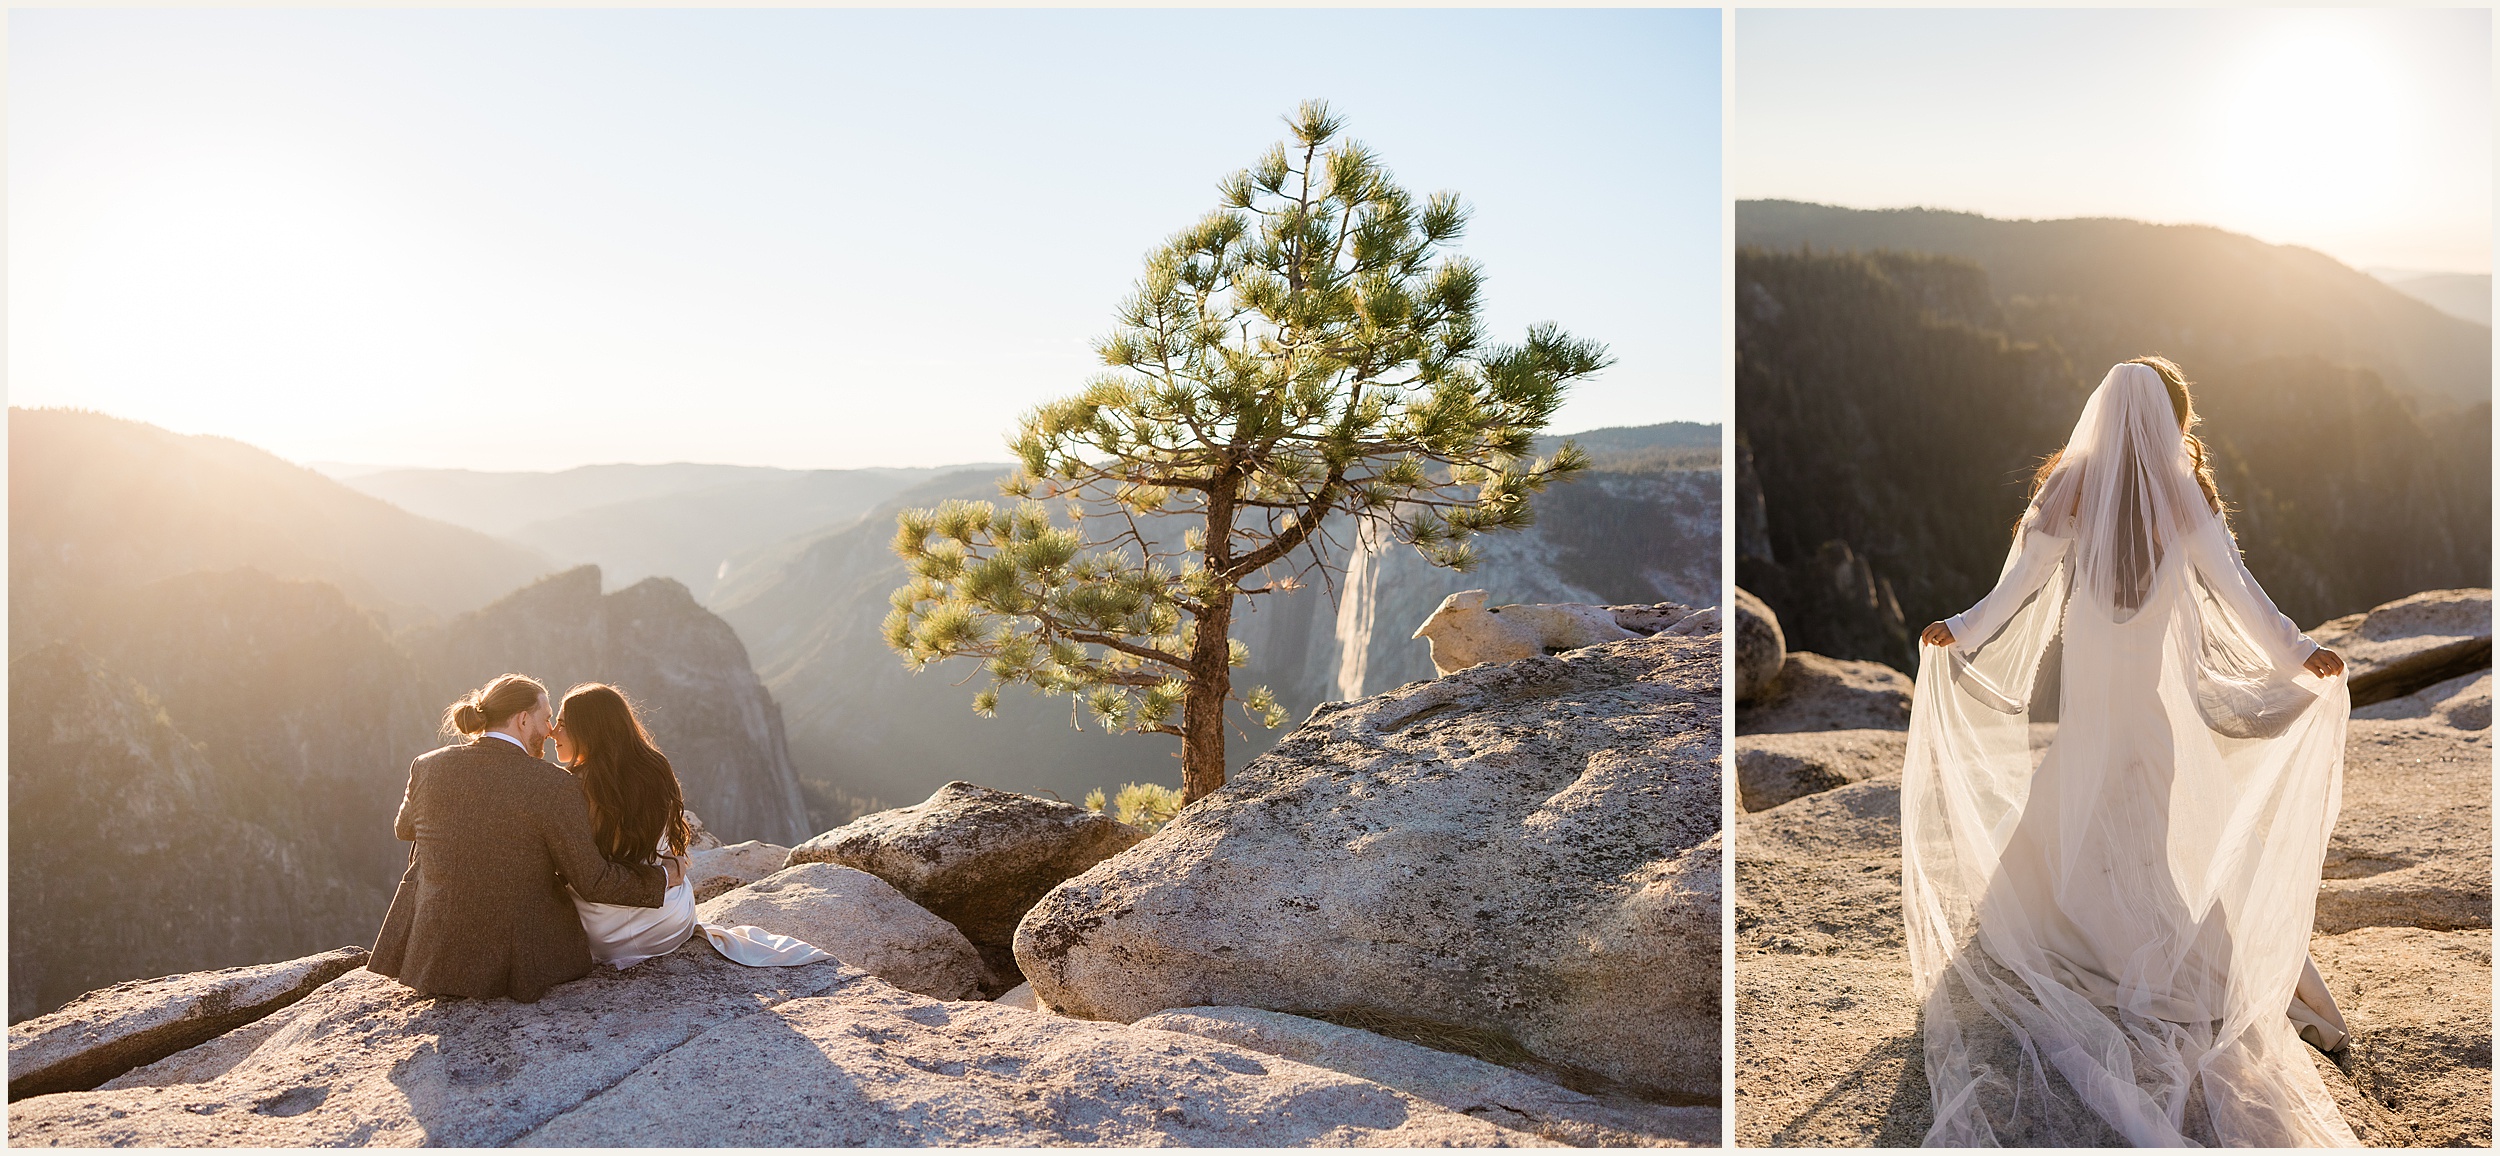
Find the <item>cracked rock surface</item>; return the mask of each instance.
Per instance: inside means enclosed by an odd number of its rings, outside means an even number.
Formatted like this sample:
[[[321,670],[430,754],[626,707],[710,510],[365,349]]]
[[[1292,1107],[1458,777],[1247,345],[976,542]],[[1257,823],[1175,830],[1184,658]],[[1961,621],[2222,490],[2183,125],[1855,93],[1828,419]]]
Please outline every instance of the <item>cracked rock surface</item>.
[[[781,871],[788,857],[790,848],[758,841],[747,841],[738,844],[690,850],[687,877],[693,884],[695,900],[698,904]]]
[[[2348,689],[2357,708],[2413,693],[2423,687],[2491,667],[2492,592],[2484,587],[2425,591],[2323,624],[2307,632],[2314,641],[2337,652],[2348,663]]]
[[[8,1136],[12,1146],[653,1145],[1413,1145],[1544,1145],[1539,1136],[1460,1113],[1382,1084],[1203,1038],[914,995],[838,962],[762,970],[734,966],[700,943],[635,968],[559,986],[539,1003],[424,997],[370,971],[352,971],[266,1021],[266,1030],[224,1036],[137,1077],[111,1088],[34,1097],[11,1105]]]
[[[1574,1146],[1717,1146],[1721,1135],[1721,1111],[1715,1106],[1668,1106],[1620,1096],[1595,1096],[1565,1088],[1516,1070],[1354,1028],[1260,1009],[1203,1007],[1160,1013],[1137,1022],[1137,1027],[1188,1033],[1374,1081],[1463,1113]]]

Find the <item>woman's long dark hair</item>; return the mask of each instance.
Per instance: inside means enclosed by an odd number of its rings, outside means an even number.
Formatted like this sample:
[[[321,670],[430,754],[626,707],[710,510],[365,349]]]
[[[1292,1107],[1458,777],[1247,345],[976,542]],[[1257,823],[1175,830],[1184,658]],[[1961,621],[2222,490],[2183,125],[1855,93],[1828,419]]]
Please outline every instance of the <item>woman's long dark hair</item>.
[[[655,745],[623,693],[607,684],[589,683],[573,687],[564,698],[558,720],[579,760],[571,767],[589,803],[595,837],[606,858],[619,863],[650,864],[658,860],[660,842],[665,836],[669,854],[683,854],[692,836],[684,816],[682,790],[668,759]]]

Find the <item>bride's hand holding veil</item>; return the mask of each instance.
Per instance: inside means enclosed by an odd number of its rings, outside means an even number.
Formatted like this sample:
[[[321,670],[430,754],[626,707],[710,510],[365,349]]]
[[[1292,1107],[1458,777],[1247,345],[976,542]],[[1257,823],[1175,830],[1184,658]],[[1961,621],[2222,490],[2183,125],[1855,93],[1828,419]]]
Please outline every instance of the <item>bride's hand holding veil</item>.
[[[1955,644],[1955,638],[1950,628],[1943,622],[1939,621],[1930,623],[1922,632],[1921,639],[1927,645],[1939,647],[1947,647]]]

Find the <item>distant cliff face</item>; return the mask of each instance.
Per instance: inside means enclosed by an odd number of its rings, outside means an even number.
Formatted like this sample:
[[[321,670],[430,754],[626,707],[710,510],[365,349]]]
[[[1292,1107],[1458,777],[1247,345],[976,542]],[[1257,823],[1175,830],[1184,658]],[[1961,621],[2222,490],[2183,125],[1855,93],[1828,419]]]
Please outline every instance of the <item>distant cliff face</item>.
[[[745,647],[727,623],[699,606],[682,585],[660,577],[604,595],[598,568],[582,567],[537,582],[480,610],[409,638],[434,699],[444,702],[509,670],[530,674],[544,682],[556,700],[578,682],[605,681],[625,691],[668,756],[693,808],[716,834],[731,842],[752,839],[791,844],[811,835],[779,712],[749,662]]]
[[[1270,643],[1279,653],[1268,668],[1300,715],[1320,702],[1375,695],[1412,681],[1435,677],[1428,644],[1411,636],[1447,595],[1461,589],[1484,588],[1495,602],[1633,604],[1667,601],[1698,607],[1719,605],[1720,473],[1715,467],[1637,473],[1596,470],[1536,498],[1537,523],[1523,533],[1486,536],[1478,542],[1479,567],[1464,574],[1434,567],[1408,547],[1369,541],[1352,560],[1336,607],[1317,606],[1310,644],[1299,649],[1282,637]],[[1285,660],[1298,654],[1304,661],[1290,667]]]
[[[721,584],[714,603],[751,649],[757,670],[786,712],[793,755],[806,773],[889,803],[917,799],[952,778],[1076,799],[1087,789],[1130,781],[1178,782],[1177,740],[1156,736],[1112,736],[1071,726],[1067,702],[1016,690],[1005,695],[996,719],[973,716],[962,663],[911,674],[886,647],[878,631],[890,595],[907,577],[890,549],[894,510],[956,498],[999,501],[995,475],[973,470],[935,479],[848,528],[760,554]],[[1427,644],[1410,636],[1444,596],[1459,589],[1485,587],[1499,602],[1718,603],[1719,497],[1715,427],[1599,431],[1597,468],[1534,499],[1538,522],[1527,531],[1479,538],[1480,567],[1466,574],[1430,567],[1410,547],[1374,545],[1344,557],[1349,572],[1334,592],[1320,587],[1244,601],[1234,632],[1250,649],[1249,665],[1235,673],[1236,686],[1271,685],[1295,722],[1321,702],[1359,697],[1433,675]],[[1246,722],[1228,743],[1227,759],[1236,769],[1273,745],[1279,734]]]
[[[438,714],[449,696],[428,695],[417,662],[374,619],[328,583],[284,580],[248,569],[178,576],[111,597],[108,612],[74,636],[103,665],[148,687],[174,723],[219,768],[226,804],[287,839],[293,855],[360,894],[355,920],[304,946],[316,951],[366,938],[373,928],[359,926],[369,906],[386,903],[407,855],[391,829],[409,758],[435,745]]]
[[[9,856],[9,1017],[12,1023],[117,980],[257,962],[317,935],[350,896],[326,886],[235,798],[234,781],[178,730],[148,690],[64,645],[54,644],[18,656],[10,663]]]
[[[11,693],[30,713],[12,718],[10,755],[13,836],[11,1016],[26,1015],[102,983],[369,941],[407,856],[390,829],[409,758],[436,742],[416,667],[373,618],[328,583],[284,580],[249,569],[185,575],[92,595],[95,614],[64,627],[68,640],[11,661]],[[110,733],[66,746],[32,721],[60,711],[70,686],[84,686],[85,702],[118,700],[90,724]],[[164,849],[153,856],[96,855],[78,840],[96,835],[100,824],[151,828]],[[132,752],[95,782],[98,743]],[[116,718],[155,728],[146,742]],[[66,850],[37,850],[41,842],[62,840]]]

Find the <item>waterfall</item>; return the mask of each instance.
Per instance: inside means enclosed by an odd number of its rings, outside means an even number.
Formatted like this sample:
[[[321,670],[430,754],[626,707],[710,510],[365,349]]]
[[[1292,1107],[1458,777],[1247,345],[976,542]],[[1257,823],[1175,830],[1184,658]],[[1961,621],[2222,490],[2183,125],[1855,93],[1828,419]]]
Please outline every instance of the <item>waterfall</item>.
[[[1386,546],[1377,523],[1366,521],[1358,532],[1344,575],[1344,584],[1338,601],[1335,634],[1339,649],[1337,668],[1337,695],[1340,700],[1350,701],[1363,696],[1381,572],[1380,558]]]

